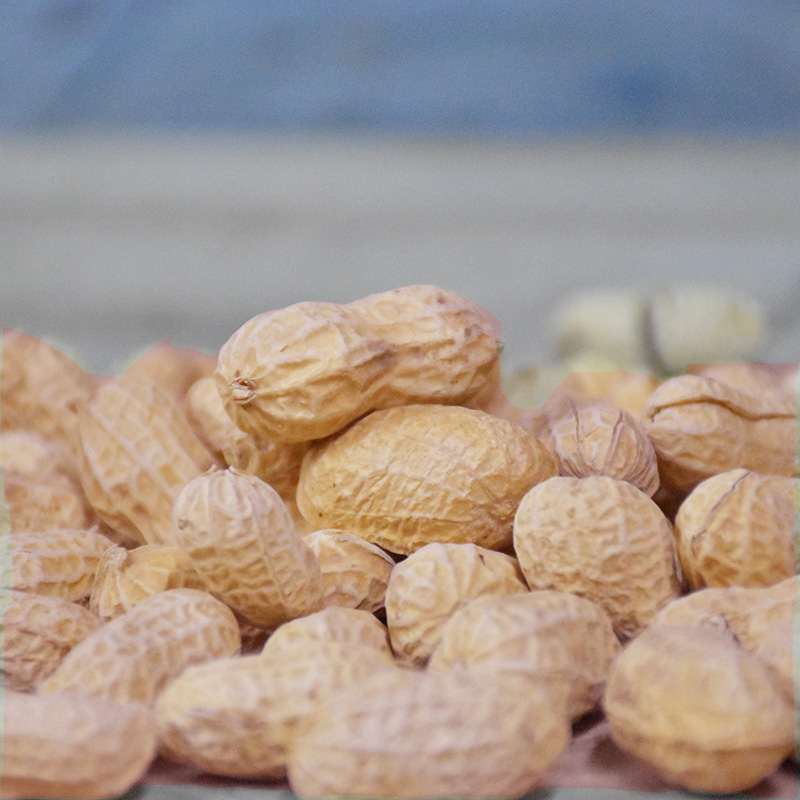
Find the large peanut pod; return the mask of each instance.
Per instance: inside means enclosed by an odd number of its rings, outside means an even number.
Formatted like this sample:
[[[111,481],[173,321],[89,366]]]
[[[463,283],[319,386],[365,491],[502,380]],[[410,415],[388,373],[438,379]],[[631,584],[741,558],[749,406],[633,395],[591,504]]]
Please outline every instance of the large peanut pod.
[[[532,486],[556,474],[555,460],[545,446],[523,428],[479,410],[436,404],[417,404],[376,411],[364,417],[337,436],[312,447],[302,465],[297,497],[299,510],[311,526],[345,529],[392,553],[408,554],[431,542],[472,543],[499,551],[511,545],[513,517],[520,499]]]
[[[51,675],[39,687],[40,692],[80,691],[124,703],[137,702],[152,703],[166,684],[188,666],[217,658],[231,656],[239,651],[241,641],[238,623],[232,611],[209,593],[194,589],[172,589],[160,593],[143,602],[124,614],[104,624],[71,650]]]
[[[304,302],[256,316],[237,330],[219,352],[216,379],[228,413],[243,431],[264,439],[297,442],[326,437],[369,411],[397,405],[423,402],[462,403],[476,395],[488,382],[499,355],[499,322],[479,305],[437,287],[421,285],[401,288],[346,303]]]
[[[210,590],[249,621],[259,627],[272,628],[294,618],[322,608],[323,586],[321,570],[316,557],[295,527],[290,511],[276,490],[260,479],[231,467],[227,469],[214,469],[193,479],[180,491],[174,506],[174,531],[175,539]]]
[[[214,462],[213,457],[195,434],[176,402],[156,384],[109,378],[80,413],[81,453],[81,482],[91,504],[103,521],[128,539],[129,544],[172,544],[172,510],[177,494],[186,483],[209,468]]]
[[[288,752],[288,776],[291,789],[302,797],[342,796],[373,797],[516,797],[534,789],[570,741],[569,725],[548,692],[513,679],[471,675],[464,671],[437,673],[397,670],[393,673],[383,673],[342,691],[320,706],[307,730],[299,732]]]
[[[141,780],[156,755],[157,733],[153,713],[143,704],[123,705],[79,692],[65,692],[44,695],[26,694],[6,689],[3,696],[3,751],[0,795],[4,798],[72,798],[76,800],[90,800],[120,796]]]
[[[793,477],[795,469],[794,408],[794,392],[774,392],[761,396],[749,394],[713,378],[694,375],[681,375],[665,381],[651,396],[643,413],[644,425],[656,451],[662,484],[672,490],[686,493],[703,480],[719,473],[738,468],[744,468],[757,472]]]

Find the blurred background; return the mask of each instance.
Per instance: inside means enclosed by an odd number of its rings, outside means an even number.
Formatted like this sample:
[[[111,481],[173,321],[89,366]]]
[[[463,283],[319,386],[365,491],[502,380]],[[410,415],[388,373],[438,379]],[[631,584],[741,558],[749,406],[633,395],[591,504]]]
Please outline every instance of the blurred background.
[[[800,3],[762,0],[603,0],[396,1],[374,0],[194,0],[20,0],[0,7],[0,323],[59,343],[93,372],[111,372],[126,358],[159,340],[214,353],[241,324],[258,313],[306,299],[342,302],[411,283],[434,283],[481,303],[501,320],[509,367],[557,359],[555,314],[574,293],[598,286],[648,294],[685,282],[736,288],[761,302],[769,326],[757,354],[767,360],[797,361],[800,327]]]

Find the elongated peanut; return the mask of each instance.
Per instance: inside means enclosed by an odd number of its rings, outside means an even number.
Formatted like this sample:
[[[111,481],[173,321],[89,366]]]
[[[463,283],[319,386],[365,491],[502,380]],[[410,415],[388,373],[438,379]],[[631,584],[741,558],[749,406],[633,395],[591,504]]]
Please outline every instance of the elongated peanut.
[[[272,628],[292,618],[318,610],[322,604],[322,575],[316,557],[295,528],[290,512],[278,493],[264,481],[233,468],[212,470],[186,483],[176,499],[174,510],[175,539],[187,555],[191,564],[212,591],[244,617],[257,626]]]
[[[6,499],[10,506],[12,531],[37,531],[60,528],[88,528],[99,522],[80,485],[76,480],[63,473],[57,473],[42,479],[24,478],[13,475],[4,475],[4,486]]]
[[[298,508],[306,519],[318,528],[343,528],[393,553],[408,554],[431,542],[473,543],[491,549],[503,550],[511,544],[513,518],[518,502],[530,487],[556,473],[555,461],[546,447],[521,427],[478,410],[435,404],[416,404],[376,411],[361,419],[339,435],[312,448],[303,463],[297,495]]]
[[[226,408],[238,427],[250,434],[270,440],[303,441],[328,436],[369,411],[397,405],[423,402],[463,403],[478,393],[488,382],[499,353],[499,323],[479,305],[434,286],[409,286],[342,304],[306,301],[260,315],[245,323],[220,350],[216,377]]]
[[[196,436],[177,405],[167,393],[154,384],[110,379],[103,384],[80,414],[81,450],[82,455],[81,480],[90,503],[104,521],[134,544],[172,544],[172,510],[176,496],[184,485],[212,465],[213,457]]]
[[[3,647],[2,664],[6,690],[29,691],[34,689],[53,672],[69,651],[99,627],[100,621],[96,615],[82,605],[54,596],[47,596],[13,589],[9,594],[7,606],[2,618]]]
[[[637,756],[668,781],[694,791],[730,792],[747,790],[774,771],[794,748],[793,708],[774,683],[763,662],[740,646],[728,631],[661,625],[644,632],[623,649],[609,675],[603,703],[614,740],[624,749]]]
[[[440,640],[443,627],[448,618],[467,602],[483,595],[499,595],[526,592],[527,588],[515,557],[470,544],[432,543],[420,549],[396,565],[391,574],[385,598],[386,618],[393,650],[402,661],[423,667]]]
[[[440,639],[428,663],[429,670],[469,669],[473,673],[529,677],[533,684],[545,686],[553,694],[554,702],[563,699],[566,716],[575,719],[596,707],[599,702],[612,661],[621,649],[609,616],[597,603],[567,592],[541,590],[501,596],[483,596],[469,602],[453,614],[442,627]]]
[[[156,754],[157,736],[153,713],[141,703],[124,705],[78,692],[62,692],[45,695],[25,694],[6,689],[3,698],[3,767],[0,779],[0,793],[3,798],[70,798],[85,800],[115,797],[131,788],[142,779]]]
[[[679,507],[674,524],[678,553],[688,586],[692,590],[708,586],[764,586],[776,583],[797,573],[793,536],[793,501],[796,491],[796,479],[777,475],[765,475],[744,469],[737,469],[714,475],[697,485]]]
[[[319,705],[308,729],[301,731],[289,746],[288,773],[290,788],[300,796],[437,797],[516,797],[537,787],[544,772],[564,750],[570,737],[567,721],[556,709],[548,692],[513,679],[497,680],[460,671],[441,673],[421,672],[401,675],[384,672],[345,690]]]
[[[590,476],[584,478],[554,477],[532,488],[520,502],[514,522],[514,548],[527,583],[533,589],[550,589],[573,592],[600,604],[611,616],[616,634],[623,640],[633,636],[646,626],[660,608],[680,594],[681,584],[672,526],[653,500],[630,483],[603,476]]]
[[[231,610],[207,592],[193,589],[172,589],[160,593],[141,603],[122,615],[104,624],[71,650],[51,676],[40,685],[39,692],[81,691],[123,703],[137,702],[152,703],[167,683],[189,665],[232,655],[240,650],[239,627]]]

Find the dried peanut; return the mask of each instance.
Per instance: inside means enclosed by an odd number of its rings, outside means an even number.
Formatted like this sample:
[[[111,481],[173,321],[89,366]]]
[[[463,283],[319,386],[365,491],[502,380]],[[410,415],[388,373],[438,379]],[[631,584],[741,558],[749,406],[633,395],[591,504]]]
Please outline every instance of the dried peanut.
[[[2,618],[2,666],[6,690],[31,691],[50,675],[71,649],[99,627],[100,621],[96,615],[82,605],[54,596],[48,596],[13,590],[8,593],[8,604]]]
[[[127,612],[134,606],[160,592],[177,588],[188,588],[205,589],[205,584],[194,571],[185,552],[177,546],[155,545],[144,545],[130,550],[116,545],[105,551],[99,562],[89,600],[89,607],[103,622]]]
[[[706,364],[689,364],[686,369],[687,374],[713,378],[749,395],[793,392],[795,381],[798,375],[798,363],[778,363],[746,362],[731,364],[720,363]]]
[[[314,446],[303,461],[297,495],[298,508],[312,526],[347,530],[392,553],[408,554],[431,542],[472,543],[498,551],[510,546],[513,516],[520,499],[530,487],[556,473],[555,460],[546,447],[524,429],[480,410],[433,404],[415,404],[372,412],[333,438]]]
[[[678,555],[688,587],[693,590],[708,586],[764,586],[776,583],[797,573],[793,537],[793,498],[797,490],[796,479],[775,475],[765,475],[744,469],[735,469],[711,477],[697,485],[679,507],[674,524]]]
[[[432,543],[418,550],[394,567],[388,583],[385,600],[386,616],[392,647],[399,658],[418,667],[424,665],[440,640],[444,624],[451,615],[470,600],[487,595],[502,595],[528,591],[516,559],[508,555],[467,543]]]
[[[748,394],[712,378],[690,375],[680,375],[667,380],[651,395],[643,416],[644,425],[656,451],[662,484],[685,494],[707,477],[733,469],[744,468],[758,472],[793,476],[795,459],[794,438],[794,392],[774,392],[764,396]]]
[[[123,705],[77,692],[63,692],[47,695],[24,694],[6,689],[3,698],[3,767],[0,782],[0,795],[4,798],[72,798],[86,800],[116,797],[131,788],[141,780],[155,757],[157,748],[156,728],[152,711],[142,704]]]
[[[520,502],[514,522],[514,548],[527,583],[533,589],[552,589],[576,593],[600,604],[611,616],[616,634],[623,640],[637,634],[665,604],[679,595],[681,588],[673,531],[669,521],[649,496],[629,483],[604,476],[590,476],[584,478],[554,477],[532,488]]]
[[[376,612],[384,606],[386,587],[395,562],[391,556],[380,548],[364,539],[336,529],[325,529],[306,534],[303,538],[319,561],[323,583],[323,606],[339,606]]]
[[[236,425],[251,435],[269,440],[297,442],[329,436],[364,414],[377,409],[420,402],[463,403],[475,396],[488,382],[499,353],[499,322],[478,305],[434,286],[411,286],[365,297],[349,303],[304,302],[262,314],[245,323],[220,350],[216,375],[222,399]]]
[[[533,684],[546,686],[556,702],[563,698],[565,713],[570,719],[576,719],[597,706],[613,659],[621,649],[609,616],[597,603],[567,592],[541,590],[501,596],[483,596],[469,602],[450,617],[442,627],[440,640],[428,663],[429,670],[467,669],[474,673],[530,677]]]
[[[21,477],[13,474],[4,476],[5,495],[10,507],[12,531],[38,531],[59,528],[90,528],[99,521],[78,482],[64,473],[56,473],[44,478]]]
[[[78,474],[74,464],[75,458],[73,454],[65,452],[57,440],[47,438],[34,430],[13,429],[2,433],[2,467],[6,481],[11,475],[22,479],[33,478],[46,480],[55,475],[67,475],[77,479]]]
[[[137,605],[124,614],[104,624],[71,650],[48,679],[39,686],[39,692],[81,691],[123,703],[137,702],[152,703],[167,683],[189,665],[233,655],[240,649],[239,627],[231,610],[207,592],[193,589],[172,589],[160,593]]]
[[[73,602],[87,600],[90,594],[99,562],[104,552],[114,543],[94,530],[63,529],[44,531],[19,531],[10,535],[8,549],[0,554],[0,560],[9,560],[11,569],[6,572],[13,575],[13,584],[9,588],[62,598]]]
[[[607,684],[603,703],[613,739],[623,748],[644,761],[664,779],[692,791],[730,792],[747,790],[774,771],[794,748],[793,708],[774,683],[766,667],[756,656],[742,648],[729,631],[662,625],[647,630],[625,647],[613,665]]]
[[[174,508],[175,539],[187,555],[191,564],[212,591],[246,619],[260,627],[273,628],[285,621],[321,609],[323,587],[321,571],[315,556],[295,527],[290,512],[278,493],[264,481],[233,468],[214,469],[189,481],[178,494]]]
[[[564,716],[557,711],[548,692],[515,679],[492,679],[460,671],[437,673],[396,670],[380,674],[341,691],[319,705],[307,729],[301,730],[288,747],[288,776],[290,788],[301,797],[342,796],[381,797],[516,797],[534,789],[567,745],[571,732]]]
[[[99,516],[113,529],[128,539],[131,544],[173,544],[171,515],[176,496],[184,485],[212,465],[213,457],[196,436],[175,402],[154,384],[112,379],[103,384],[80,414],[81,450],[81,480],[88,499]]]

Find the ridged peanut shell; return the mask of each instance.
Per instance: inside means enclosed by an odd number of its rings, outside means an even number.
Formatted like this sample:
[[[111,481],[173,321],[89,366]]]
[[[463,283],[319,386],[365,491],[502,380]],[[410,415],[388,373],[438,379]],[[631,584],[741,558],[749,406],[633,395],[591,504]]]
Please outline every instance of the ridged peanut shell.
[[[680,594],[681,586],[672,525],[650,497],[630,483],[603,476],[554,477],[532,488],[521,501],[514,522],[514,548],[527,584],[533,589],[551,589],[575,593],[601,605],[610,614],[616,634],[623,640],[633,636],[646,626],[661,607]]]
[[[216,375],[220,394],[236,426],[254,436],[270,440],[300,442],[329,436],[370,411],[391,406],[423,402],[462,403],[474,396],[488,383],[499,352],[499,323],[479,305],[440,288],[422,285],[399,288],[346,303],[304,302],[261,314],[246,322],[220,349]]]
[[[296,529],[288,508],[278,493],[268,483],[233,468],[212,470],[189,481],[179,493],[174,506],[175,539],[210,590],[245,618],[259,627],[273,628],[288,620],[318,610],[322,605],[322,576],[316,557]]]
[[[621,648],[609,616],[597,603],[567,592],[541,590],[502,596],[484,596],[471,601],[453,614],[442,627],[440,640],[428,663],[429,670],[467,669],[476,673],[527,677],[535,684],[546,686],[555,698],[563,698],[565,712],[572,720],[597,707],[611,664]]]
[[[759,395],[747,393],[713,378],[694,375],[680,375],[667,380],[651,395],[643,414],[643,423],[656,451],[662,484],[677,491],[688,492],[700,482],[716,474],[738,468],[793,477],[795,466],[794,423],[794,391],[775,391]]]
[[[766,475],[743,469],[736,469],[712,476],[696,486],[679,507],[674,524],[678,555],[689,589],[694,590],[707,586],[767,586],[788,578],[797,573],[793,536],[794,511],[793,502],[796,491],[796,479],[777,475]]]
[[[528,489],[557,472],[555,462],[547,448],[523,428],[479,410],[447,405],[417,404],[376,411],[358,421],[337,436],[312,448],[303,462],[297,494],[298,507],[303,516],[315,527],[346,530],[392,553],[408,554],[431,542],[471,543],[499,551],[511,545],[513,517],[519,502]]]
[[[663,625],[645,631],[622,650],[609,675],[603,703],[611,734],[618,745],[649,765],[662,778],[692,791],[731,792],[748,790],[776,769],[794,748],[793,706],[776,687],[764,663],[741,647],[727,631]]]
[[[153,714],[146,706],[139,704],[124,705],[78,692],[67,692],[44,695],[18,693],[7,689],[3,697],[3,767],[0,779],[0,793],[3,798],[72,798],[87,800],[116,797],[130,789],[143,778],[156,754],[157,737]]]
[[[32,691],[53,672],[69,651],[99,627],[100,619],[84,606],[58,597],[13,590],[8,593],[8,603],[2,618],[3,651],[2,656],[3,671],[6,690],[21,691]]]
[[[350,535],[343,531],[334,529],[325,529],[306,534],[304,538],[319,562],[323,581],[323,605],[328,606],[339,606],[375,612],[384,607],[386,589],[395,561],[390,555],[377,546],[360,537]]]
[[[416,666],[423,666],[439,643],[445,623],[461,606],[478,597],[504,595],[528,591],[515,557],[470,544],[432,543],[420,549],[396,565],[389,580],[385,600],[386,618],[393,650],[400,659]]]
[[[123,703],[139,702],[152,703],[164,687],[185,668],[193,664],[233,655],[240,650],[239,626],[232,611],[209,593],[194,589],[172,589],[160,593],[134,607],[124,614],[104,624],[70,651],[50,677],[40,685],[39,692],[81,691]]]
[[[341,796],[376,797],[515,797],[535,789],[548,767],[553,764],[566,747],[570,734],[566,719],[554,708],[550,695],[541,689],[512,680],[501,681],[458,671],[451,673],[422,672],[393,677],[382,674],[341,692],[319,708],[308,730],[301,732],[289,750],[288,777],[291,789],[302,797]]]
[[[197,437],[176,402],[156,384],[109,378],[97,391],[93,399],[80,413],[81,451],[81,481],[87,497],[99,516],[112,528],[126,536],[131,544],[172,544],[172,510],[177,494],[186,483],[209,468],[214,462],[212,455]]]
[[[76,480],[63,473],[57,473],[40,479],[29,477],[25,478],[12,474],[4,476],[5,497],[10,507],[12,531],[37,531],[59,528],[88,528],[99,522],[80,485]]]

